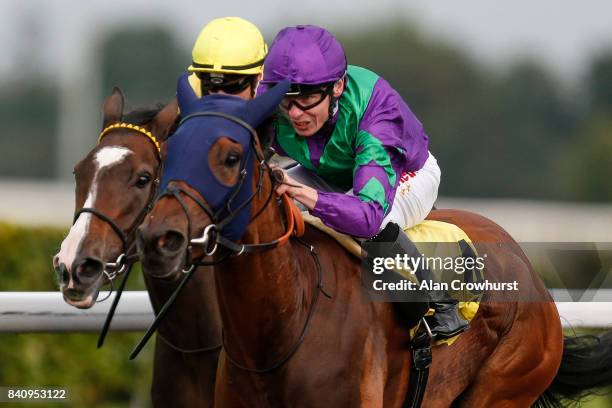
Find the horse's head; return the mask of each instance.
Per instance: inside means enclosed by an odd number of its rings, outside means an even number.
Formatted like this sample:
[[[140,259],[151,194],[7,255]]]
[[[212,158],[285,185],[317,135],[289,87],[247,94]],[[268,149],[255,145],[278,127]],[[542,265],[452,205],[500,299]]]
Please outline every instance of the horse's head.
[[[75,211],[74,223],[53,262],[61,290],[67,303],[80,308],[89,308],[95,303],[100,287],[107,281],[123,270],[133,241],[133,232],[141,221],[154,197],[161,167],[161,148],[178,116],[178,107],[175,101],[160,109],[134,112],[123,117],[123,94],[116,87],[103,105],[104,121],[98,144],[88,155],[75,166],[74,172],[76,184]]]
[[[159,196],[153,209],[139,230],[144,269],[158,277],[176,277],[181,268],[192,265],[192,256],[210,255],[216,250],[218,234],[225,240],[234,242],[242,239],[250,219],[271,199],[273,193],[270,178],[264,176],[269,168],[264,159],[254,128],[275,110],[286,91],[288,84],[280,84],[264,94],[250,101],[227,95],[211,95],[200,99],[194,94],[185,77],[179,80],[177,96],[183,118],[175,134],[169,142]],[[196,248],[200,254],[191,254],[192,240],[199,237]]]

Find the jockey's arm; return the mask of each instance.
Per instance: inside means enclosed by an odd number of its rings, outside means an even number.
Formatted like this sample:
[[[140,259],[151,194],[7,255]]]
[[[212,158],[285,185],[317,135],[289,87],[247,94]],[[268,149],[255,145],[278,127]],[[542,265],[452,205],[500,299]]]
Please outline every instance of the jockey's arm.
[[[391,162],[390,155],[380,141],[363,130],[358,137],[356,142],[355,165],[353,173],[353,189],[348,193],[342,193],[319,191],[292,178],[285,172],[283,183],[275,190],[278,195],[286,193],[308,208],[312,214],[320,218],[324,224],[341,232],[358,237],[370,238],[378,233],[384,217],[390,208],[396,189],[398,178]]]
[[[279,196],[286,192],[291,197],[297,200],[310,210],[313,210],[318,199],[318,191],[311,187],[297,181],[292,178],[285,172],[284,173],[283,185],[282,184],[276,188],[276,192]],[[281,169],[277,165],[272,168]]]
[[[378,233],[384,217],[391,208],[398,180],[390,155],[394,153],[392,149],[388,150],[381,144],[379,140],[365,131],[360,131],[355,144],[355,164],[353,174],[353,186],[352,193],[347,194],[324,192],[318,192],[318,198],[316,204],[311,213],[320,218],[328,226],[342,232],[359,237],[370,238]]]

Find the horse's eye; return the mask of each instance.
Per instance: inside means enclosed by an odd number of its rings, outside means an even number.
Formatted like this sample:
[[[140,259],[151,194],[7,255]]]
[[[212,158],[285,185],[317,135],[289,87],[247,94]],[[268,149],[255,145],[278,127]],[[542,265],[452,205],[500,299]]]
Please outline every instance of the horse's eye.
[[[144,188],[151,180],[151,176],[148,174],[143,174],[139,176],[137,181],[136,182],[136,186],[139,188]]]
[[[226,158],[224,164],[227,167],[233,167],[236,165],[240,162],[240,158],[239,154],[234,153],[230,153]]]

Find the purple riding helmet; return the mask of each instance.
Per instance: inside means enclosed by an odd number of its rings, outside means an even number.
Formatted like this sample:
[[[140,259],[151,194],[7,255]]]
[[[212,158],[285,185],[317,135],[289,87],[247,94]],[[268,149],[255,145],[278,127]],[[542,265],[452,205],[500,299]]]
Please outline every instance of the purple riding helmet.
[[[291,96],[306,95],[317,92],[321,92],[322,87],[332,98],[330,105],[330,120],[337,107],[337,101],[333,97],[333,84],[346,76],[347,62],[343,47],[331,33],[323,28],[311,25],[299,25],[294,27],[286,27],[277,34],[270,48],[264,64],[264,71],[259,92],[265,91],[268,87],[285,79],[291,81],[291,86],[286,95]]]

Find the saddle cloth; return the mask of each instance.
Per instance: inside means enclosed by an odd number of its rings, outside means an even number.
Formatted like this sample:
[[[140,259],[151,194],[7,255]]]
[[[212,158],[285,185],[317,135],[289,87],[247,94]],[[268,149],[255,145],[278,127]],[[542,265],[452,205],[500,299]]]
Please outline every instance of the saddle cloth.
[[[426,257],[440,259],[456,259],[465,256],[466,244],[474,256],[478,255],[466,233],[456,225],[440,221],[426,220],[421,223],[404,231],[420,252]],[[337,231],[327,226],[318,218],[313,216],[307,212],[301,212],[305,222],[332,237],[350,253],[360,260],[362,256],[361,245],[352,237]],[[468,321],[472,320],[478,311],[479,303],[482,293],[473,293],[464,288],[459,290],[448,290],[449,294],[459,300],[459,306],[458,310],[462,318]],[[468,273],[458,274],[435,266],[430,269],[437,282],[445,282],[451,287],[450,282],[459,278],[466,282],[483,280],[483,271],[468,271]],[[450,338],[437,341],[433,345],[447,344],[451,345],[460,335]],[[408,271],[400,271],[406,279],[415,280],[414,276]]]

